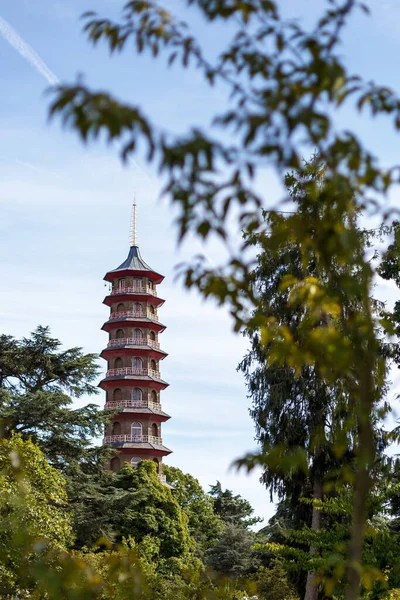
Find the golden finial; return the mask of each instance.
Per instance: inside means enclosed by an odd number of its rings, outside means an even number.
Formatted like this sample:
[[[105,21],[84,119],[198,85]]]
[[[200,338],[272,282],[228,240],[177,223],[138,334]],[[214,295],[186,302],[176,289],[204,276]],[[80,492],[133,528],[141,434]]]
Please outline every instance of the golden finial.
[[[130,246],[137,246],[136,225],[136,199],[134,196],[134,200],[132,208],[132,215],[130,233]]]

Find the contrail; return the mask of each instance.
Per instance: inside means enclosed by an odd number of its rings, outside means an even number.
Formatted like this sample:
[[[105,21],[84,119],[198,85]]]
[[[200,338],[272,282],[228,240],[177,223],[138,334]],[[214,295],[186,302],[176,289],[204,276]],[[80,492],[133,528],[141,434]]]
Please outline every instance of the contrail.
[[[60,83],[59,78],[51,71],[40,57],[29,44],[24,41],[21,37],[11,26],[11,25],[0,16],[0,35],[16,49],[18,53],[28,61],[51,85],[54,85]]]
[[[23,167],[35,172],[39,174],[42,174],[54,176],[60,176],[55,172],[47,169],[43,169],[25,161],[21,161],[21,160],[15,158],[11,158],[3,155],[0,155],[0,161],[5,161],[16,164]]]

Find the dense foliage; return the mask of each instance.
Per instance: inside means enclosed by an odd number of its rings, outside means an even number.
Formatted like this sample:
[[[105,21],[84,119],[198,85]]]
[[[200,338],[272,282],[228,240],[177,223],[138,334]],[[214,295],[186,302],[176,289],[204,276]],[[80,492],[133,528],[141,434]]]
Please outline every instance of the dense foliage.
[[[80,525],[73,521],[74,531],[70,524],[72,515],[68,509],[64,479],[48,463],[37,446],[15,435],[3,441],[0,454],[1,488],[3,504],[0,508],[4,517],[1,528],[0,547],[1,588],[4,593],[19,592],[41,598],[44,592],[51,598],[94,598],[127,600],[132,598],[146,600],[222,599],[230,600],[240,584],[254,591],[258,583],[254,580],[245,582],[242,577],[256,571],[252,561],[255,536],[242,527],[228,525],[224,528],[218,516],[212,510],[213,503],[194,478],[170,467],[175,479],[190,481],[204,504],[208,498],[211,512],[207,522],[217,524],[217,530],[208,538],[207,553],[203,536],[198,541],[190,534],[187,495],[181,504],[170,488],[160,483],[153,461],[142,461],[135,470],[129,463],[118,473],[108,473],[103,482],[104,512],[103,524],[107,524],[108,537],[99,537],[92,547],[73,550],[76,540],[81,538]],[[233,543],[236,560],[226,559],[227,544]],[[11,513],[4,508],[9,505],[16,507]],[[233,533],[233,539],[226,535],[230,528]],[[38,457],[27,463],[27,453],[31,457]]]
[[[117,473],[106,470],[104,449],[93,447],[91,437],[100,431],[106,416],[93,406],[76,409],[70,407],[74,395],[93,392],[92,382],[97,372],[94,355],[84,355],[79,348],[62,351],[60,342],[51,337],[48,329],[39,327],[28,339],[16,340],[10,336],[1,336],[2,402],[0,414],[3,425],[3,436],[0,440],[0,569],[1,592],[30,594],[34,598],[95,598],[131,599],[132,585],[137,598],[156,600],[175,600],[207,598],[230,598],[239,584],[239,578],[255,571],[251,564],[255,534],[246,531],[249,525],[258,522],[249,503],[220,485],[212,486],[212,496],[206,493],[195,478],[173,467],[164,467],[169,485],[163,485],[158,478],[154,462],[142,460],[136,469],[128,463]],[[239,569],[224,558],[229,527],[235,531],[233,537],[238,564],[247,565]],[[255,582],[249,581],[249,589],[255,589]]]
[[[73,538],[64,479],[48,462],[39,448],[30,440],[25,441],[19,434],[12,434],[9,438],[0,438],[0,593],[6,593],[15,588],[27,577],[29,581],[29,563],[40,554],[40,543],[50,549],[64,549],[71,545]],[[27,552],[23,541],[23,536],[37,544]]]
[[[187,559],[188,555],[193,552],[195,547],[188,528],[188,520],[169,488],[163,485],[158,479],[155,464],[150,461],[141,461],[136,469],[130,465],[124,465],[120,472],[116,474],[111,486],[115,491],[110,513],[119,539],[128,539],[131,535],[136,543],[142,543],[152,538],[151,556],[153,560],[176,558]]]
[[[204,550],[210,547],[216,540],[219,536],[223,528],[223,524],[219,514],[215,509],[212,498],[206,494],[196,478],[189,474],[184,474],[181,470],[171,466],[165,465],[163,469],[167,479],[168,484],[172,485],[174,492],[174,496],[187,517],[190,533],[194,538],[199,549]]]
[[[99,371],[96,355],[83,353],[81,348],[62,349],[60,341],[52,337],[48,327],[39,326],[30,336],[19,340],[9,335],[0,335],[0,424],[2,433],[6,438],[16,431],[26,440],[31,439],[37,443],[47,459],[66,479],[68,497],[73,521],[80,525],[76,543],[92,543],[102,534],[103,520],[103,501],[101,483],[105,476],[103,466],[109,451],[101,446],[93,446],[92,439],[101,435],[108,415],[99,409],[96,404],[89,404],[80,408],[72,408],[74,400],[84,395],[97,394],[98,390],[95,384]]]

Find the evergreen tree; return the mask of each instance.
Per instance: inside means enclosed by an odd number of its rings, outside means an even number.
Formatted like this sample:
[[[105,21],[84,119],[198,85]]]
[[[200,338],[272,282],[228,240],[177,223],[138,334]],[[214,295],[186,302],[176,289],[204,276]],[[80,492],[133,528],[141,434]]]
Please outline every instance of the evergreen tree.
[[[227,522],[222,533],[213,547],[210,548],[207,553],[207,564],[214,570],[223,575],[236,578],[245,576],[256,571],[258,564],[253,547],[256,541],[254,533],[247,531],[244,527],[231,523]]]
[[[263,521],[263,519],[254,515],[254,510],[250,503],[239,495],[234,495],[232,491],[227,489],[223,490],[220,482],[218,480],[215,485],[211,486],[209,493],[213,499],[215,512],[225,523],[241,527],[247,529],[252,526]]]
[[[255,423],[257,439],[265,457],[262,480],[272,495],[276,493],[291,522],[310,527],[315,533],[321,529],[323,522],[323,511],[321,505],[326,491],[335,488],[338,470],[345,466],[352,470],[354,462],[354,441],[357,435],[355,421],[351,427],[348,419],[354,385],[349,377],[337,378],[333,382],[316,361],[312,364],[304,363],[300,372],[287,361],[276,362],[274,350],[262,334],[260,325],[272,314],[277,325],[286,329],[288,335],[301,340],[303,327],[314,328],[316,332],[322,325],[329,326],[329,320],[341,329],[342,314],[314,315],[313,324],[303,306],[290,298],[288,281],[317,282],[325,294],[328,289],[330,297],[340,293],[344,313],[349,314],[358,308],[360,298],[335,286],[318,254],[306,250],[290,240],[271,248],[265,249],[266,233],[254,233],[247,240],[259,250],[257,265],[253,275],[253,285],[258,298],[258,305],[252,327],[246,331],[252,347],[238,367],[245,375],[249,396],[252,401],[251,415]],[[317,157],[313,157],[300,179],[292,173],[285,178],[289,194],[306,216],[312,202],[307,195],[307,187],[310,181],[318,188],[322,186],[324,178],[324,166]],[[379,421],[387,410],[381,403],[373,421],[375,440],[382,453],[386,445],[386,438]],[[339,281],[359,277],[358,269],[337,260],[329,269],[335,268]],[[305,600],[317,600],[316,573],[309,571],[305,591]],[[385,369],[375,373],[375,384],[383,397],[387,386],[386,378],[388,367],[387,363]],[[370,246],[372,234],[359,229],[358,235],[365,250]],[[284,456],[289,448],[294,467],[287,470]],[[283,220],[290,218],[285,215],[275,215],[272,219]],[[313,498],[314,504],[301,502],[301,498]],[[297,292],[299,296],[308,293],[305,286]],[[296,454],[306,461],[296,465]],[[311,545],[310,554],[317,554],[317,548]],[[372,301],[377,312],[383,307]]]
[[[93,354],[85,354],[77,347],[62,351],[60,341],[51,337],[49,328],[39,326],[29,337],[18,340],[11,336],[0,335],[0,415],[6,437],[13,432],[20,433],[25,439],[32,438],[40,447],[52,465],[64,472],[74,464],[85,459],[90,462],[97,456],[88,450],[92,445],[92,439],[102,434],[105,417],[96,404],[89,404],[81,408],[71,408],[74,398],[97,393],[97,389],[93,384],[99,373],[99,368],[96,362],[97,356]]]

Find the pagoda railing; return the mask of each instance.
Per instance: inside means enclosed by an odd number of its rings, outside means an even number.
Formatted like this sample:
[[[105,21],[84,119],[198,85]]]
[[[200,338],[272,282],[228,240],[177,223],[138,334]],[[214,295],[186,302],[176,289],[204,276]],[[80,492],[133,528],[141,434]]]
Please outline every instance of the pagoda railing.
[[[107,444],[108,443],[122,442],[143,443],[151,443],[155,444],[162,445],[162,438],[160,437],[149,435],[142,435],[138,436],[128,435],[113,435],[109,436],[105,436],[103,442]]]
[[[156,290],[149,286],[143,287],[137,287],[125,286],[127,287],[118,288],[116,287],[111,289],[110,295],[126,294],[125,293],[141,294],[145,293],[150,294],[154,296],[158,296]]]
[[[160,349],[160,343],[157,342],[148,338],[143,338],[130,337],[126,338],[121,338],[113,339],[108,342],[107,347],[122,346],[130,346],[128,345],[139,346],[147,345],[156,349]]]
[[[147,376],[155,378],[160,379],[160,372],[156,370],[150,369],[140,369],[132,367],[123,367],[119,368],[109,369],[106,374],[106,377],[109,377],[121,375],[130,375]]]
[[[161,483],[166,484],[166,475],[162,474],[158,474],[157,476]]]
[[[105,407],[106,409],[111,408],[149,408],[149,409],[161,411],[162,407],[160,403],[157,402],[142,400],[122,399],[120,400],[113,400],[106,402]]]
[[[152,313],[149,311],[122,311],[120,312],[112,312],[110,315],[110,320],[112,319],[127,318],[148,318],[152,320],[158,321],[159,320],[157,315]]]

